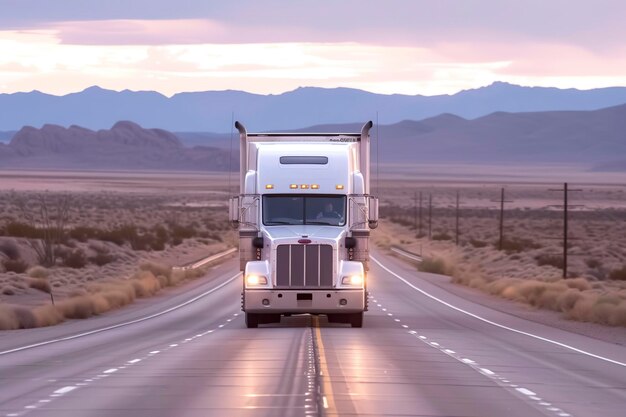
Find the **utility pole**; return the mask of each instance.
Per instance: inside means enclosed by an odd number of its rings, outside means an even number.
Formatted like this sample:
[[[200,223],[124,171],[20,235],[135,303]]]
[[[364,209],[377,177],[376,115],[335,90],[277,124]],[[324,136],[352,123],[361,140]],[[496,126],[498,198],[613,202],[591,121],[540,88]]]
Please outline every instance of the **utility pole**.
[[[418,233],[418,237],[422,237],[423,235],[423,209],[422,211],[423,205],[422,193],[420,190],[419,195],[419,214]]]
[[[563,279],[567,278],[568,260],[568,241],[569,237],[568,232],[568,209],[571,207],[576,207],[578,206],[568,204],[568,196],[569,192],[576,192],[583,191],[580,189],[569,189],[567,181],[565,182],[562,189],[552,189],[549,191],[558,191],[563,192],[564,196],[563,211]]]
[[[494,202],[500,202],[499,230],[499,237],[498,250],[502,250],[503,246],[504,236],[504,204],[509,202],[513,202],[513,200],[505,200],[505,190],[502,186],[500,200],[491,200]]]
[[[456,194],[456,202],[455,223],[455,241],[457,247],[459,244],[459,212],[460,200],[459,192],[457,189]]]
[[[417,230],[418,228],[418,210],[417,206],[418,200],[418,195],[417,191],[414,192],[413,203],[413,219],[414,229]]]
[[[428,216],[428,237],[430,241],[432,237],[432,193],[429,193],[429,197]]]

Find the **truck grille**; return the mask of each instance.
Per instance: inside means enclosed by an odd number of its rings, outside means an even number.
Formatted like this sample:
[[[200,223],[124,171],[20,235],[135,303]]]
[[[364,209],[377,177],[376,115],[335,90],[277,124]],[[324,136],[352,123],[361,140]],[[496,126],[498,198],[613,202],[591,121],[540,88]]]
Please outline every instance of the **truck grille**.
[[[276,283],[278,287],[295,288],[332,288],[333,282],[333,250],[331,245],[320,245],[311,244],[307,245],[279,245],[277,248],[277,269]]]

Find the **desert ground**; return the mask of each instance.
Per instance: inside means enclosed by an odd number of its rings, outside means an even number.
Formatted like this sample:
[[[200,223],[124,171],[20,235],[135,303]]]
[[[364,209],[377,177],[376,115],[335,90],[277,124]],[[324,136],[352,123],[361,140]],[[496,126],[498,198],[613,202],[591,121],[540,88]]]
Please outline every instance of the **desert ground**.
[[[381,226],[371,234],[375,243],[384,249],[394,246],[425,256],[418,269],[452,276],[452,281],[502,298],[561,313],[569,319],[626,327],[626,180],[625,175],[592,173],[570,166],[513,168],[508,167],[434,166],[406,167],[373,165],[372,193],[381,196]],[[236,246],[236,236],[227,221],[227,198],[237,190],[238,174],[150,172],[0,171],[0,328],[30,327],[53,324],[68,318],[82,318],[116,308],[192,277],[173,272],[172,268]],[[563,192],[558,190],[572,177],[569,198],[568,277],[562,279]],[[57,242],[52,260],[41,247],[41,228],[47,223],[62,232],[47,239]],[[499,246],[500,196],[504,187],[505,195],[502,250]],[[456,193],[459,197],[458,244],[456,232]],[[423,196],[420,222],[419,193]],[[429,197],[433,202],[429,217]]]
[[[563,167],[521,170],[488,169],[475,176],[471,171],[450,169],[442,174],[424,168],[380,177],[382,226],[373,233],[374,242],[385,248],[396,246],[424,256],[424,262],[416,267],[424,271],[451,275],[453,281],[500,297],[532,305],[537,308],[562,312],[565,318],[617,326],[626,326],[626,175],[587,173]],[[574,177],[578,182],[568,184],[568,245],[567,278],[563,279],[564,192],[563,181]],[[504,188],[503,237],[500,250],[500,211],[502,191]],[[422,197],[421,217],[419,198],[420,192]],[[429,217],[429,198],[433,202]],[[459,197],[459,209],[456,208],[457,192]]]
[[[235,245],[234,233],[227,221],[227,198],[228,180],[224,175],[167,173],[2,171],[0,178],[0,329],[53,324],[66,318],[88,317],[131,302],[136,298],[150,295],[191,276],[172,269],[222,251]],[[46,236],[41,235],[46,226],[56,232]],[[53,247],[54,253],[46,257],[47,246]],[[53,298],[55,309],[50,306]]]

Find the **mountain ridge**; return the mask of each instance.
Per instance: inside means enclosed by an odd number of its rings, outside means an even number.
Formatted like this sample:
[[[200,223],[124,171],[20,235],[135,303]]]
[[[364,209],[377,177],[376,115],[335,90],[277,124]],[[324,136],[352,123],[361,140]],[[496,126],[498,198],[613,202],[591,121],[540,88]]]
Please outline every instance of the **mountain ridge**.
[[[95,130],[107,128],[120,120],[132,120],[142,125],[174,131],[205,131],[228,133],[231,128],[231,117],[246,121],[257,130],[292,129],[319,124],[345,123],[357,120],[375,119],[378,113],[380,124],[391,124],[404,120],[419,120],[447,113],[467,119],[475,119],[497,111],[513,112],[567,110],[592,110],[626,103],[626,87],[610,87],[590,90],[564,89],[549,87],[525,87],[502,82],[496,82],[488,86],[435,96],[392,94],[379,94],[357,89],[341,87],[334,88],[302,87],[284,93],[264,95],[236,90],[193,92],[182,92],[169,97],[154,91],[109,90],[96,86],[89,87],[81,91],[58,96],[36,91],[25,93],[0,94],[0,131],[17,130],[26,125],[38,127],[48,124],[67,126],[74,124]]]

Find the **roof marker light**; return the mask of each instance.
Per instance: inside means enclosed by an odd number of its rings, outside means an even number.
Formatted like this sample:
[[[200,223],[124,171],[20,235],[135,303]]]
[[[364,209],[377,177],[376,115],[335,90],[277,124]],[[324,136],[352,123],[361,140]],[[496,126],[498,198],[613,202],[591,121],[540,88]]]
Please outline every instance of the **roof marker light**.
[[[309,185],[307,184],[301,184],[300,187],[302,189],[308,189],[309,187]]]
[[[319,184],[312,184],[311,187],[311,189],[319,189]]]
[[[338,190],[342,190],[344,189],[344,185],[336,185],[336,189]]]
[[[296,184],[290,184],[289,188],[292,189],[297,189],[298,187],[298,185]]]
[[[274,189],[274,185],[272,184],[268,184],[264,187],[267,189]]]

